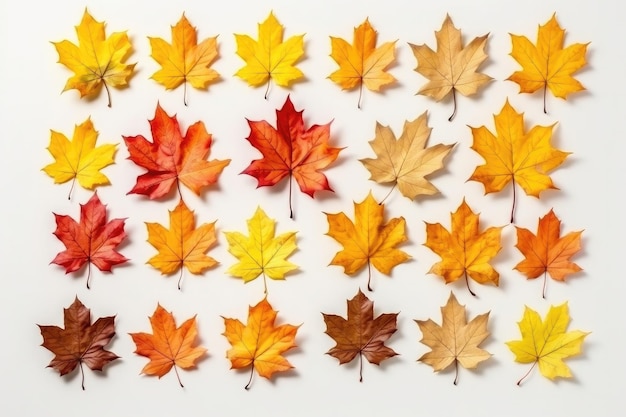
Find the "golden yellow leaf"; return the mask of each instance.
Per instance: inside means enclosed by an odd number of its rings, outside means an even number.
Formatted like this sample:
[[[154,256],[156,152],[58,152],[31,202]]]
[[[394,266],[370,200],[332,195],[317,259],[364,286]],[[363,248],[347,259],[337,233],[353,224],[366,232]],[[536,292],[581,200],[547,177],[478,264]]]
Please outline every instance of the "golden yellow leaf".
[[[87,189],[92,190],[97,186],[111,183],[107,177],[99,171],[103,168],[114,163],[114,156],[117,144],[107,144],[96,147],[98,132],[94,129],[93,122],[89,118],[75,128],[71,142],[63,133],[51,131],[50,143],[47,149],[54,158],[55,162],[47,165],[42,169],[46,174],[53,178],[55,183],[64,183],[70,180],[77,180],[80,185]],[[70,197],[75,182],[72,183],[68,198]]]
[[[551,306],[544,322],[537,312],[526,306],[522,320],[518,323],[523,340],[510,341],[505,343],[515,355],[516,362],[533,364],[531,368],[516,384],[520,385],[537,363],[542,375],[552,380],[558,377],[571,378],[572,374],[568,366],[564,363],[563,359],[579,354],[584,338],[590,333],[578,330],[566,332],[570,320],[567,302],[557,306]]]
[[[489,312],[475,317],[468,323],[466,317],[465,307],[460,305],[452,291],[446,305],[441,308],[442,324],[440,325],[430,319],[426,321],[415,320],[423,335],[420,342],[433,349],[421,356],[418,360],[432,366],[434,371],[437,372],[445,369],[454,363],[455,367],[455,375],[454,386],[458,380],[458,364],[467,369],[476,368],[479,363],[490,358],[491,354],[485,350],[478,347],[489,335],[487,324],[489,317]]]
[[[161,69],[154,73],[151,78],[163,85],[168,89],[173,89],[184,83],[184,104],[187,105],[186,98],[186,82],[190,83],[196,89],[206,89],[210,83],[220,77],[217,72],[209,67],[218,54],[217,47],[217,37],[209,37],[198,44],[197,31],[183,14],[180,20],[171,29],[172,45],[161,38],[155,37],[148,37],[152,51],[151,57],[161,65]]]
[[[303,35],[292,36],[283,42],[283,27],[271,12],[269,16],[263,23],[258,25],[258,42],[247,35],[235,34],[237,49],[236,53],[247,63],[234,74],[256,87],[267,82],[266,99],[268,95],[270,79],[278,85],[287,87],[292,82],[303,77],[303,73],[293,65],[304,53],[303,44]]]
[[[98,95],[103,84],[107,92],[108,100],[108,106],[111,107],[111,101],[109,86],[116,87],[124,87],[128,85],[128,79],[132,75],[135,64],[125,64],[125,60],[130,53],[132,47],[126,32],[116,32],[106,38],[105,34],[104,23],[95,21],[86,8],[81,22],[76,28],[78,40],[78,46],[67,40],[59,42],[53,42],[59,56],[59,62],[75,73],[68,80],[63,91],[77,88],[81,97]]]
[[[384,69],[395,60],[395,45],[396,41],[384,43],[376,48],[377,38],[377,33],[366,18],[366,21],[354,29],[354,35],[352,45],[341,38],[331,36],[331,56],[340,67],[339,69],[330,74],[328,78],[346,90],[352,89],[358,86],[359,92],[358,107],[360,108],[363,85],[371,91],[377,91],[397,80]]]
[[[383,216],[384,210],[384,204],[377,203],[371,193],[360,203],[354,203],[355,221],[350,220],[343,212],[332,214],[325,213],[329,224],[327,235],[333,238],[343,246],[342,250],[336,253],[330,264],[344,266],[344,274],[353,275],[367,264],[368,268],[368,290],[372,290],[370,283],[371,279],[371,265],[384,274],[390,275],[393,267],[408,260],[411,256],[394,247],[407,240],[405,232],[405,219],[401,217],[390,219],[385,225]]]
[[[170,222],[170,230],[158,223],[146,223],[148,234],[148,242],[160,252],[149,259],[147,263],[160,270],[162,274],[171,274],[181,269],[178,284],[179,290],[184,266],[193,274],[200,274],[205,270],[216,265],[218,261],[204,254],[216,241],[214,223],[205,223],[196,228],[194,215],[181,198],[175,209],[169,212]]]
[[[485,84],[493,79],[489,75],[477,72],[478,68],[488,56],[484,51],[487,42],[488,34],[473,39],[465,48],[462,43],[461,31],[455,27],[449,15],[447,14],[440,30],[435,32],[437,44],[437,49],[436,53],[427,44],[417,45],[409,43],[418,62],[415,71],[431,80],[416,93],[427,96],[439,101],[452,92],[454,107],[453,114],[449,117],[450,122],[456,114],[456,91],[466,96],[473,95]]]
[[[227,351],[226,356],[231,362],[231,369],[242,369],[250,366],[250,378],[245,389],[250,387],[254,370],[262,377],[270,379],[275,372],[283,372],[294,368],[282,355],[283,353],[295,347],[295,337],[299,327],[287,324],[277,326],[273,325],[278,314],[264,297],[256,306],[250,306],[246,325],[237,319],[223,317],[225,325],[224,335],[232,347]]]
[[[475,214],[463,199],[461,205],[451,216],[451,232],[444,228],[440,223],[434,224],[426,223],[426,246],[441,257],[442,261],[434,264],[428,272],[438,275],[444,278],[447,284],[464,277],[468,289],[471,294],[475,295],[469,287],[468,277],[482,284],[488,283],[499,284],[499,273],[488,263],[501,250],[500,239],[502,227],[491,227],[482,232],[479,231],[479,215]]]
[[[265,293],[267,293],[266,277],[276,280],[285,279],[285,274],[298,268],[295,264],[286,260],[296,248],[296,232],[287,232],[275,237],[275,221],[269,218],[261,208],[257,207],[253,217],[247,221],[249,237],[237,232],[224,232],[229,246],[227,250],[240,261],[229,268],[227,272],[236,277],[242,278],[245,283],[255,279],[261,274],[263,274]]]
[[[471,127],[473,138],[473,144],[471,148],[477,152],[484,158],[486,163],[477,167],[469,179],[483,183],[486,193],[500,192],[509,182],[513,182],[513,199],[510,222],[513,223],[516,199],[515,188],[515,183],[519,184],[527,194],[538,198],[541,191],[548,189],[556,189],[548,173],[563,163],[569,153],[553,148],[550,142],[554,125],[548,126],[535,126],[529,131],[525,133],[523,113],[517,113],[507,100],[500,113],[494,116],[497,137],[484,126],[477,128]]]
[[[560,27],[556,19],[556,15],[554,13],[552,17],[546,24],[539,26],[536,45],[532,44],[530,40],[524,36],[520,36],[511,34],[512,44],[512,51],[510,55],[522,66],[522,70],[514,72],[507,80],[516,82],[520,87],[520,93],[533,93],[543,88],[544,113],[547,113],[546,106],[546,93],[548,89],[557,97],[565,99],[568,94],[586,89],[584,86],[571,75],[587,64],[585,57],[588,43],[584,44],[578,43],[563,48],[565,30]]]
[[[443,167],[443,161],[454,145],[448,145],[438,144],[431,147],[425,148],[432,129],[427,126],[427,113],[425,112],[413,121],[406,121],[400,138],[396,140],[395,135],[389,127],[376,122],[376,137],[369,142],[378,158],[366,158],[360,160],[371,173],[370,179],[380,183],[393,183],[406,198],[413,199],[419,195],[432,195],[440,192],[425,177]]]

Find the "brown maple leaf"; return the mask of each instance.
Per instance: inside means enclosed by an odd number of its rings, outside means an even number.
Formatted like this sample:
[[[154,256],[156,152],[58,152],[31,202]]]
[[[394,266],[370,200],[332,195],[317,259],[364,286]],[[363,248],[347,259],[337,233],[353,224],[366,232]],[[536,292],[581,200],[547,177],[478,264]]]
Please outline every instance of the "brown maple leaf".
[[[381,361],[397,355],[394,350],[384,345],[384,342],[396,332],[396,322],[398,313],[390,313],[382,314],[375,318],[373,314],[373,302],[366,297],[360,290],[351,300],[347,300],[347,320],[340,316],[322,313],[327,327],[325,333],[335,340],[336,345],[326,353],[338,359],[341,364],[351,362],[358,354],[359,358],[359,373],[361,383],[363,379],[363,355],[371,363],[379,365]]]
[[[103,348],[111,341],[115,334],[114,316],[98,318],[92,325],[90,310],[84,306],[77,296],[69,308],[64,309],[64,328],[48,325],[38,325],[44,340],[42,346],[54,353],[55,357],[51,361],[48,366],[60,372],[61,377],[73,371],[78,364],[81,372],[81,385],[83,390],[85,389],[83,363],[93,370],[102,371],[104,366],[110,362],[120,357]]]
[[[110,272],[112,266],[126,262],[128,259],[114,250],[124,239],[126,235],[124,228],[125,219],[113,219],[107,223],[106,216],[106,206],[101,203],[96,192],[85,205],[81,204],[80,221],[76,222],[71,216],[54,214],[57,226],[54,235],[66,245],[66,250],[59,252],[51,262],[65,267],[66,273],[77,271],[87,262],[88,270],[86,287],[90,289],[91,264],[95,265],[99,270]]]

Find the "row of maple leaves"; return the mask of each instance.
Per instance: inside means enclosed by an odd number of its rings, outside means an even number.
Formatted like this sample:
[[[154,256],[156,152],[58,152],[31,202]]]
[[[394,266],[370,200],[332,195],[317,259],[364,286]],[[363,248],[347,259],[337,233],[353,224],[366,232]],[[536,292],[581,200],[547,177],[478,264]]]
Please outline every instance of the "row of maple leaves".
[[[149,171],[140,177],[132,192],[159,198],[181,182],[197,193],[202,187],[212,184],[229,161],[205,161],[212,141],[201,122],[192,125],[183,139],[179,131],[177,122],[158,107],[155,117],[151,122],[154,134],[152,143],[141,136],[125,138],[132,160]],[[325,176],[318,171],[334,161],[340,149],[328,147],[329,125],[318,126],[305,130],[300,112],[296,112],[288,97],[283,109],[277,112],[277,130],[265,122],[250,122],[251,134],[248,140],[263,153],[264,158],[253,162],[244,172],[256,177],[260,185],[273,185],[287,176],[294,177],[303,192],[310,194],[323,189],[330,190]],[[498,139],[503,139],[511,150],[515,146],[520,152],[506,161],[498,157],[496,137],[484,127],[473,129],[474,149],[483,155],[487,163],[477,168],[471,179],[482,181],[487,192],[499,191],[510,181],[519,183],[527,194],[538,196],[540,191],[554,186],[546,174],[564,161],[567,153],[553,149],[549,143],[552,127],[537,126],[525,135],[523,131],[523,118],[507,102],[496,120]],[[404,218],[392,219],[386,225],[382,224],[383,205],[376,203],[370,195],[364,202],[355,204],[355,224],[342,213],[328,216],[330,236],[334,237],[345,247],[333,259],[332,264],[343,265],[346,273],[355,273],[367,263],[387,274],[397,264],[408,259],[408,255],[394,247],[404,240]],[[427,239],[427,245],[442,257],[442,261],[431,268],[431,272],[440,274],[449,282],[468,276],[480,282],[497,282],[498,274],[488,263],[499,249],[499,228],[491,228],[482,233],[478,233],[478,219],[464,202],[453,216],[452,235],[440,225],[426,225],[432,233]],[[414,122],[407,122],[403,134],[397,141],[388,128],[377,125],[377,138],[371,143],[379,159],[362,160],[376,181],[394,183],[404,195],[411,199],[420,194],[431,194],[438,191],[424,177],[434,170],[421,172],[415,179],[410,175],[421,169],[414,164],[430,158],[440,168],[444,157],[453,146],[439,145],[429,148],[418,158],[410,151],[424,148],[430,132],[423,115]],[[81,210],[81,221],[85,211],[84,221],[101,229],[81,230],[81,225],[68,216],[57,216],[57,236],[66,244],[67,250],[58,254],[54,262],[65,266],[67,272],[77,270],[85,263],[107,270],[126,259],[113,249],[124,238],[123,221],[119,219],[107,223],[105,209],[95,195]],[[562,359],[579,352],[585,333],[577,331],[565,333],[569,315],[565,306],[552,307],[544,324],[536,312],[527,309],[520,325],[523,341],[509,343],[518,361],[539,364],[540,371],[549,378],[571,375]],[[192,213],[183,202],[181,193],[181,202],[170,216],[179,216],[181,228],[176,229],[174,220],[169,231],[159,224],[148,224],[151,243],[160,251],[149,263],[166,273],[170,273],[185,265],[192,273],[199,266],[199,273],[216,262],[204,254],[215,241],[213,225],[205,224],[196,229]],[[541,220],[537,237],[525,229],[518,229],[518,247],[528,258],[516,267],[531,277],[549,273],[554,279],[561,279],[580,268],[568,260],[580,247],[580,232],[573,232],[560,239],[560,223],[552,211]],[[584,88],[570,75],[584,64],[585,45],[576,44],[562,51],[563,34],[554,17],[540,29],[538,53],[542,53],[542,31],[553,33],[548,50],[561,52],[559,59],[547,59],[544,65],[531,64],[539,73],[533,74],[518,72],[509,78],[519,83],[523,92],[532,92],[544,87],[544,111],[546,89],[565,99],[565,94]],[[44,169],[59,182],[77,179],[84,187],[91,188],[109,181],[99,170],[112,162],[115,145],[105,145],[99,155],[94,148],[97,135],[89,119],[71,143],[63,135],[53,132],[49,149],[57,160],[79,155],[70,170],[50,165]],[[473,367],[490,355],[477,346],[484,338],[478,336],[486,331],[486,324],[475,324],[481,315],[467,324],[459,322],[449,324],[462,339],[436,338],[436,343],[427,336],[436,334],[435,328],[447,328],[446,311],[455,310],[458,304],[452,295],[444,310],[443,327],[429,327],[418,322],[424,334],[423,342],[434,350],[419,359],[439,370],[452,364]],[[77,28],[79,39],[87,33],[99,42],[120,46],[105,61],[112,72],[105,73],[99,68],[92,68],[87,75],[78,73],[66,83],[66,89],[77,88],[82,96],[97,93],[102,85],[125,85],[135,66],[122,63],[131,48],[125,33],[115,33],[106,41],[103,24],[95,22],[86,11],[83,20]],[[474,71],[486,56],[482,50],[487,37],[476,38],[467,49],[461,48],[460,33],[447,17],[437,35],[438,47],[447,42],[459,55],[451,60],[467,63],[458,56],[473,56],[477,62],[475,67],[453,66],[446,82],[433,80],[420,92],[440,100],[449,93],[462,92],[461,85],[472,85],[473,92],[491,78]],[[87,321],[77,299],[74,313],[83,319],[82,325],[69,330],[66,319],[66,330],[78,337],[69,358],[58,358],[68,347],[54,346],[55,337],[63,330],[55,326],[42,326],[44,345],[57,354],[50,365],[63,373],[72,360],[76,361],[68,372],[83,361],[90,366],[85,349],[95,349],[92,369],[99,369],[116,356],[102,349],[110,339],[94,340],[88,312]],[[339,39],[332,37],[333,49],[344,52],[347,63],[356,54],[364,67],[355,75],[346,76],[341,69],[332,75],[355,81],[352,85],[341,85],[345,88],[368,86],[368,76],[375,69],[382,71],[393,59],[393,42],[375,49],[376,34],[367,21],[355,30],[356,48]],[[347,360],[346,351],[357,352],[375,364],[396,354],[383,343],[395,330],[395,316],[392,330],[389,326],[367,339],[376,341],[377,346],[340,347],[345,331],[334,337],[332,328],[339,326],[325,315],[329,335],[339,343],[329,352],[343,363],[353,359],[357,353]],[[250,239],[234,231],[227,235],[231,252],[242,261],[230,269],[231,274],[244,273],[243,280],[253,279],[274,269],[264,265],[252,272],[244,266],[246,255],[249,263],[258,264],[248,246],[254,238],[252,231]],[[273,222],[259,209],[255,215],[260,230],[271,230],[269,243],[281,264],[275,268],[283,274],[296,267],[285,259],[295,248],[295,233],[286,234],[273,239]],[[195,359],[204,353],[203,348],[192,347],[195,331],[184,324],[179,328],[157,308],[158,326],[165,326],[170,332],[159,340],[172,342],[179,330],[194,335],[184,341],[190,350],[189,357],[179,363],[172,357],[167,360],[168,371],[175,363],[182,367],[193,366]],[[244,35],[237,35],[237,41],[248,42],[248,46],[268,45],[272,48],[282,48],[282,29],[271,13],[269,19],[259,26],[259,44]],[[376,242],[367,242],[367,255],[356,243],[354,236],[359,236],[359,209],[364,205],[368,207],[360,213],[376,213],[383,233],[370,234]],[[258,369],[266,363],[255,358],[237,356],[237,345],[228,352],[233,367],[252,366],[263,376],[269,377],[274,372],[289,369]],[[152,358],[143,372],[158,374],[163,371],[150,355],[154,353],[154,340],[138,333],[137,353]],[[281,84],[267,68],[272,68],[271,61],[268,67],[256,72],[258,83],[254,84],[254,70],[244,67],[239,75],[246,80],[246,68],[251,85],[259,85],[272,79]],[[195,31],[184,17],[173,30],[174,41],[178,37],[195,42]],[[374,320],[371,305],[368,320],[356,320],[368,329],[364,330],[350,326],[350,335],[361,340],[366,331],[384,315]],[[157,39],[151,39],[154,58],[158,61],[158,54],[179,55],[181,48],[169,50]],[[540,341],[524,329],[559,322],[557,326],[545,330],[546,336]],[[63,56],[77,47],[66,40],[56,44],[61,63],[67,63]],[[263,147],[262,142],[286,146],[291,150],[288,160],[296,165],[288,165],[286,155]],[[207,60],[204,51],[194,56],[191,48],[182,47],[191,54],[181,60],[202,61],[207,68],[213,58]],[[191,76],[198,68],[181,65],[190,72],[179,74],[176,86],[188,82],[194,85]],[[239,322],[233,341],[249,347],[249,341],[243,340],[245,330]],[[300,134],[290,138],[281,137],[281,127],[295,127]],[[432,360],[439,348],[452,353],[442,363]],[[184,249],[181,240],[194,242],[192,246],[204,249],[193,253]],[[425,46],[419,47],[412,45],[416,54],[437,54]],[[492,252],[482,264],[476,264],[479,255],[483,255],[485,242],[489,242],[486,252]],[[280,354],[290,348],[294,338],[282,350],[276,353],[278,362],[289,365]],[[265,40],[260,38],[277,27],[280,36]],[[85,174],[84,185],[79,177],[81,164],[94,172]],[[285,169],[271,170],[266,169],[267,162],[285,165]],[[98,256],[81,246],[81,242],[104,252]],[[252,329],[247,333],[257,339],[263,329]],[[455,242],[462,257],[458,259],[450,248]],[[500,131],[498,118],[508,123],[506,132]],[[427,76],[437,68],[421,69],[417,71]],[[312,160],[319,165],[307,171],[301,167],[309,165]],[[350,303],[363,296],[360,290],[355,299],[349,301],[348,318],[350,322]],[[569,89],[560,90],[553,85],[571,84]],[[84,146],[91,146],[91,156],[84,156]],[[173,136],[160,138],[159,132],[173,132]],[[376,57],[370,68],[367,63],[370,55]],[[295,36],[284,44],[298,44]],[[274,331],[273,320],[265,331]],[[392,83],[393,77],[385,73],[385,79]],[[570,59],[566,72],[559,72]],[[457,345],[467,347],[467,351],[456,349]],[[519,42],[529,42],[524,37],[517,37]],[[359,45],[372,46],[365,52]],[[555,61],[559,71],[551,71]],[[345,231],[345,225],[351,225],[353,230]],[[516,74],[526,85],[514,79]],[[82,62],[83,68],[93,63]],[[360,303],[357,309],[367,309]],[[73,239],[75,247],[67,244]],[[86,337],[88,344],[80,345]],[[391,61],[387,52],[391,47]],[[511,217],[513,223],[514,204]],[[514,56],[516,39],[514,35]]]

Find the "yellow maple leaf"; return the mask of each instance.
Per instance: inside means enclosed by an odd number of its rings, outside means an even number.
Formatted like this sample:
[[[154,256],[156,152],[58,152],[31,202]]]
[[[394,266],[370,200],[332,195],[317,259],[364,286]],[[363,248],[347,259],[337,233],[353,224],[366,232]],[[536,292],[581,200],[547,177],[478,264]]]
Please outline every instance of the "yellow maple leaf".
[[[393,183],[394,187],[389,193],[397,186],[401,193],[407,198],[412,199],[419,195],[432,195],[440,192],[425,177],[443,167],[443,161],[454,145],[448,145],[438,144],[427,148],[425,147],[432,129],[427,126],[427,113],[425,112],[414,120],[405,122],[402,134],[396,141],[394,133],[388,126],[384,126],[376,122],[376,137],[369,142],[378,158],[366,158],[360,160],[371,173],[370,179],[380,183]]]
[[[281,354],[295,347],[295,337],[299,327],[287,324],[274,326],[277,314],[265,297],[257,305],[249,307],[248,319],[246,325],[237,319],[223,317],[225,325],[224,335],[232,347],[227,351],[226,356],[231,362],[231,369],[242,369],[250,366],[250,378],[244,389],[249,389],[255,368],[260,376],[270,379],[274,373],[288,371],[294,367]]]
[[[517,382],[518,386],[528,375],[537,363],[542,375],[552,380],[558,377],[568,378],[573,377],[569,368],[562,359],[580,354],[584,338],[590,333],[578,330],[566,332],[570,320],[567,302],[557,306],[551,306],[544,322],[537,312],[526,306],[522,320],[518,324],[523,340],[510,341],[505,343],[515,355],[516,362],[533,364],[529,371]]]
[[[454,386],[458,380],[458,364],[467,369],[476,368],[479,363],[490,358],[491,354],[485,350],[478,347],[489,335],[487,324],[489,317],[489,312],[475,317],[468,323],[466,317],[465,307],[460,305],[452,292],[445,306],[441,308],[442,324],[437,324],[431,319],[424,321],[415,319],[424,337],[419,341],[432,349],[417,360],[432,366],[435,372],[442,371],[453,363],[455,364],[455,375]]]
[[[94,129],[93,122],[89,118],[79,125],[75,125],[73,136],[71,141],[62,133],[51,130],[50,144],[47,149],[56,161],[45,166],[42,170],[52,178],[58,184],[73,180],[68,197],[70,199],[75,179],[84,188],[92,190],[97,186],[111,183],[107,177],[99,171],[103,168],[114,163],[114,156],[117,144],[107,144],[96,147],[98,132]]]
[[[183,267],[193,274],[200,274],[205,270],[216,265],[218,261],[204,254],[216,241],[214,223],[205,223],[196,228],[194,215],[181,198],[175,209],[169,212],[170,222],[170,230],[158,223],[146,223],[148,234],[148,242],[160,252],[149,259],[147,263],[160,270],[162,274],[171,274],[180,269],[180,276],[178,282],[178,288],[180,289]]]
[[[81,98],[85,96],[96,96],[104,85],[108,98],[108,106],[111,107],[111,100],[109,86],[116,87],[124,87],[128,85],[128,80],[134,71],[135,64],[125,64],[125,60],[130,53],[132,47],[126,32],[114,32],[107,39],[105,35],[104,23],[95,21],[86,8],[81,22],[76,28],[78,40],[78,46],[67,40],[59,42],[53,42],[59,56],[59,62],[75,73],[68,80],[63,91],[74,89],[79,91]]]
[[[294,64],[304,53],[303,35],[294,35],[283,42],[283,27],[271,12],[267,19],[258,25],[258,41],[253,40],[249,35],[235,34],[237,46],[236,53],[247,63],[234,74],[255,87],[268,83],[264,98],[267,98],[271,79],[278,85],[287,87],[292,82],[304,76],[303,74]]]
[[[557,97],[565,99],[568,94],[586,89],[584,86],[571,75],[587,64],[585,57],[588,44],[575,43],[563,49],[565,30],[560,27],[556,19],[556,13],[552,17],[546,24],[539,26],[536,46],[525,36],[511,34],[512,44],[512,51],[510,55],[522,66],[522,70],[514,72],[507,80],[516,82],[520,87],[520,93],[533,93],[543,88],[544,113],[546,113],[546,93],[548,89]]]
[[[484,35],[473,39],[467,46],[463,47],[461,33],[454,25],[448,14],[445,19],[440,30],[435,32],[437,44],[437,52],[433,51],[427,44],[417,45],[409,43],[418,62],[415,71],[431,80],[416,93],[427,96],[439,101],[452,92],[454,109],[449,121],[453,119],[456,113],[456,91],[466,96],[475,94],[480,87],[492,80],[492,77],[477,71],[478,67],[488,57],[484,50],[489,35]]]
[[[425,245],[443,259],[432,266],[428,273],[432,273],[443,277],[447,284],[464,277],[468,289],[471,294],[475,295],[469,287],[468,277],[482,284],[488,283],[499,284],[499,273],[488,263],[501,250],[500,239],[502,227],[491,227],[482,232],[479,231],[479,215],[475,214],[463,199],[456,212],[451,214],[451,231],[446,230],[440,223],[432,224],[426,222],[426,241]]]
[[[485,164],[477,167],[469,179],[483,183],[486,193],[499,192],[509,183],[513,182],[513,199],[510,222],[514,223],[514,214],[516,201],[515,184],[519,184],[526,194],[539,198],[540,192],[549,189],[558,189],[553,183],[548,173],[560,165],[570,153],[553,148],[550,142],[554,125],[548,126],[535,126],[529,131],[525,133],[523,113],[517,113],[507,100],[500,113],[494,116],[497,136],[493,134],[484,126],[477,128],[471,127],[473,138],[473,144],[471,148],[480,154],[485,160]]]
[[[240,277],[246,283],[256,279],[259,275],[263,274],[265,294],[267,291],[266,277],[276,280],[285,279],[285,274],[298,268],[296,265],[288,261],[287,257],[296,249],[296,232],[287,232],[275,237],[275,221],[269,218],[261,208],[257,207],[255,213],[247,222],[248,230],[250,235],[246,236],[238,232],[224,232],[229,245],[228,251],[240,261],[229,268],[227,272],[236,277]]]
[[[376,48],[377,38],[377,33],[366,18],[366,21],[354,29],[354,35],[352,44],[341,38],[331,36],[331,55],[340,68],[329,75],[329,79],[341,86],[345,91],[359,86],[359,92],[358,107],[360,108],[363,85],[371,91],[377,91],[397,80],[384,69],[395,60],[395,45],[396,41],[384,43]]]
[[[343,212],[333,214],[325,213],[329,224],[327,235],[333,238],[343,246],[342,250],[336,253],[330,264],[344,267],[344,274],[353,275],[367,264],[368,268],[368,290],[373,291],[370,284],[371,278],[371,264],[383,274],[390,275],[393,267],[410,259],[409,255],[394,247],[407,240],[405,232],[405,221],[403,217],[392,218],[385,225],[383,216],[384,210],[384,204],[378,204],[370,192],[366,198],[360,203],[354,203],[355,221],[350,220]]]
[[[220,76],[217,72],[209,67],[218,54],[217,47],[217,37],[209,37],[198,44],[197,31],[183,14],[179,21],[171,29],[172,45],[161,38],[155,37],[148,37],[152,51],[151,56],[161,65],[161,69],[154,73],[151,78],[165,86],[166,89],[173,89],[184,83],[184,104],[187,105],[186,96],[186,86],[188,81],[196,89],[206,89],[208,84]]]

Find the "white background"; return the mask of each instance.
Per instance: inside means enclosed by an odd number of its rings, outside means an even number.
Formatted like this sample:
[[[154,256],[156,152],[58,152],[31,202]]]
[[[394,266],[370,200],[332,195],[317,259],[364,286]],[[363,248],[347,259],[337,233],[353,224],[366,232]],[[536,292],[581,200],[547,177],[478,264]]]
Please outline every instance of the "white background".
[[[619,397],[625,373],[620,345],[624,340],[623,308],[624,278],[618,267],[624,247],[619,235],[624,232],[623,186],[624,50],[620,41],[624,10],[617,2],[567,1],[311,1],[167,1],[67,1],[59,2],[1,2],[0,11],[2,200],[0,211],[2,254],[0,373],[2,416],[216,415],[307,416],[394,415],[463,416],[508,415],[623,415],[624,407]],[[507,97],[517,110],[525,113],[526,126],[556,124],[553,145],[573,153],[551,176],[560,190],[543,192],[540,200],[521,195],[516,218],[518,225],[536,230],[537,220],[552,208],[563,221],[563,232],[583,229],[583,251],[574,258],[585,270],[564,283],[548,282],[548,300],[541,299],[541,280],[528,281],[512,267],[522,259],[515,247],[515,227],[503,228],[503,249],[492,263],[501,274],[501,287],[472,285],[479,297],[470,297],[462,281],[449,285],[426,271],[439,258],[425,246],[425,222],[442,222],[446,227],[463,197],[481,216],[481,226],[507,225],[512,189],[484,197],[481,183],[465,182],[482,159],[469,148],[472,138],[468,125],[493,127],[493,114],[499,112]],[[378,367],[365,362],[363,383],[358,382],[358,362],[343,366],[325,353],[334,343],[326,334],[321,312],[346,315],[346,303],[366,281],[365,270],[350,279],[339,266],[326,266],[340,246],[327,235],[325,212],[345,211],[352,218],[353,201],[361,201],[370,190],[380,200],[389,189],[368,180],[369,174],[357,159],[374,156],[369,146],[377,119],[400,134],[403,121],[428,111],[432,134],[429,143],[457,143],[445,170],[431,177],[442,194],[411,202],[396,192],[386,201],[386,217],[406,217],[409,242],[401,246],[413,259],[395,268],[391,278],[373,272],[375,313],[399,312],[398,331],[387,343],[400,354]],[[157,100],[170,115],[176,113],[183,128],[201,119],[215,138],[211,158],[232,158],[217,184],[199,198],[185,188],[184,196],[199,222],[217,221],[218,244],[208,252],[221,263],[199,278],[185,273],[182,292],[176,289],[177,274],[167,279],[144,262],[156,252],[146,241],[145,221],[168,224],[168,211],[176,206],[177,196],[154,202],[137,195],[125,195],[142,171],[128,160],[121,135],[148,135]],[[223,231],[242,231],[258,204],[277,222],[277,232],[297,230],[299,249],[290,259],[301,267],[284,281],[269,282],[269,299],[283,323],[301,324],[296,341],[299,347],[286,355],[296,369],[269,381],[255,376],[251,390],[244,391],[249,372],[229,371],[221,316],[246,319],[248,306],[264,297],[261,278],[246,285],[224,273],[235,260],[227,251]],[[53,160],[46,150],[51,129],[71,135],[74,126],[90,116],[100,134],[98,143],[119,143],[115,164],[104,170],[113,184],[97,190],[111,217],[127,217],[128,240],[119,248],[131,261],[108,275],[94,269],[91,290],[85,289],[85,270],[76,277],[48,262],[64,247],[53,235],[54,212],[75,216],[92,193],[79,187],[68,202],[69,184],[56,185],[40,169]],[[275,109],[281,107],[288,93],[308,124],[332,122],[332,145],[346,148],[326,173],[336,193],[320,192],[314,200],[298,192],[294,197],[296,221],[288,218],[286,183],[258,190],[254,178],[239,174],[258,154],[245,139],[249,132],[245,119],[275,121]],[[112,91],[113,107],[107,109],[105,93],[92,101],[80,100],[76,90],[60,94],[70,72],[60,64],[51,41],[76,40],[73,27],[79,23],[86,5],[97,20],[107,22],[107,34],[127,29],[135,51],[127,62],[138,62],[129,89]],[[414,94],[426,80],[412,70],[417,64],[407,42],[435,46],[434,33],[448,12],[466,41],[489,31],[488,59],[481,69],[495,79],[474,98],[460,97],[457,118],[450,124],[451,100],[438,103]],[[504,80],[520,66],[508,55],[512,45],[508,33],[524,34],[534,42],[538,25],[546,22],[554,12],[566,33],[566,44],[589,41],[588,66],[576,76],[589,89],[563,100],[548,96],[548,115],[542,113],[541,93],[519,96],[517,84]],[[526,304],[544,315],[550,305],[569,301],[573,329],[590,331],[582,355],[567,361],[576,378],[551,382],[535,371],[520,388],[514,384],[530,366],[517,364],[504,342],[519,338],[517,325]],[[62,325],[62,309],[70,305],[76,295],[91,309],[93,318],[115,314],[117,335],[108,347],[121,357],[102,374],[86,369],[86,391],[81,391],[79,373],[63,378],[46,366],[53,355],[44,348],[37,324]],[[441,319],[439,310],[453,290],[471,316],[491,310],[490,337],[483,345],[494,356],[475,371],[461,369],[458,387],[453,385],[454,371],[438,373],[415,360],[426,351],[414,319]],[[182,87],[170,92],[149,78],[158,66],[151,58],[147,36],[160,36],[170,42],[170,28],[184,12],[203,38],[219,34],[220,57],[213,66],[223,77],[207,91],[189,90],[189,107],[183,106]],[[264,20],[272,9],[289,36],[304,33],[306,55],[298,65],[307,77],[289,90],[272,87],[268,101],[263,99],[264,88],[252,88],[232,74],[244,64],[235,54],[234,32],[256,36],[257,23]],[[337,66],[330,57],[330,35],[352,39],[352,29],[368,17],[379,33],[379,42],[397,39],[397,60],[390,70],[399,82],[381,94],[364,91],[363,110],[357,110],[357,92],[345,92],[326,78]],[[201,343],[209,352],[194,371],[180,371],[186,388],[179,388],[173,372],[159,379],[138,374],[148,359],[135,355],[129,332],[151,331],[148,320],[159,301],[180,322],[196,313]]]

